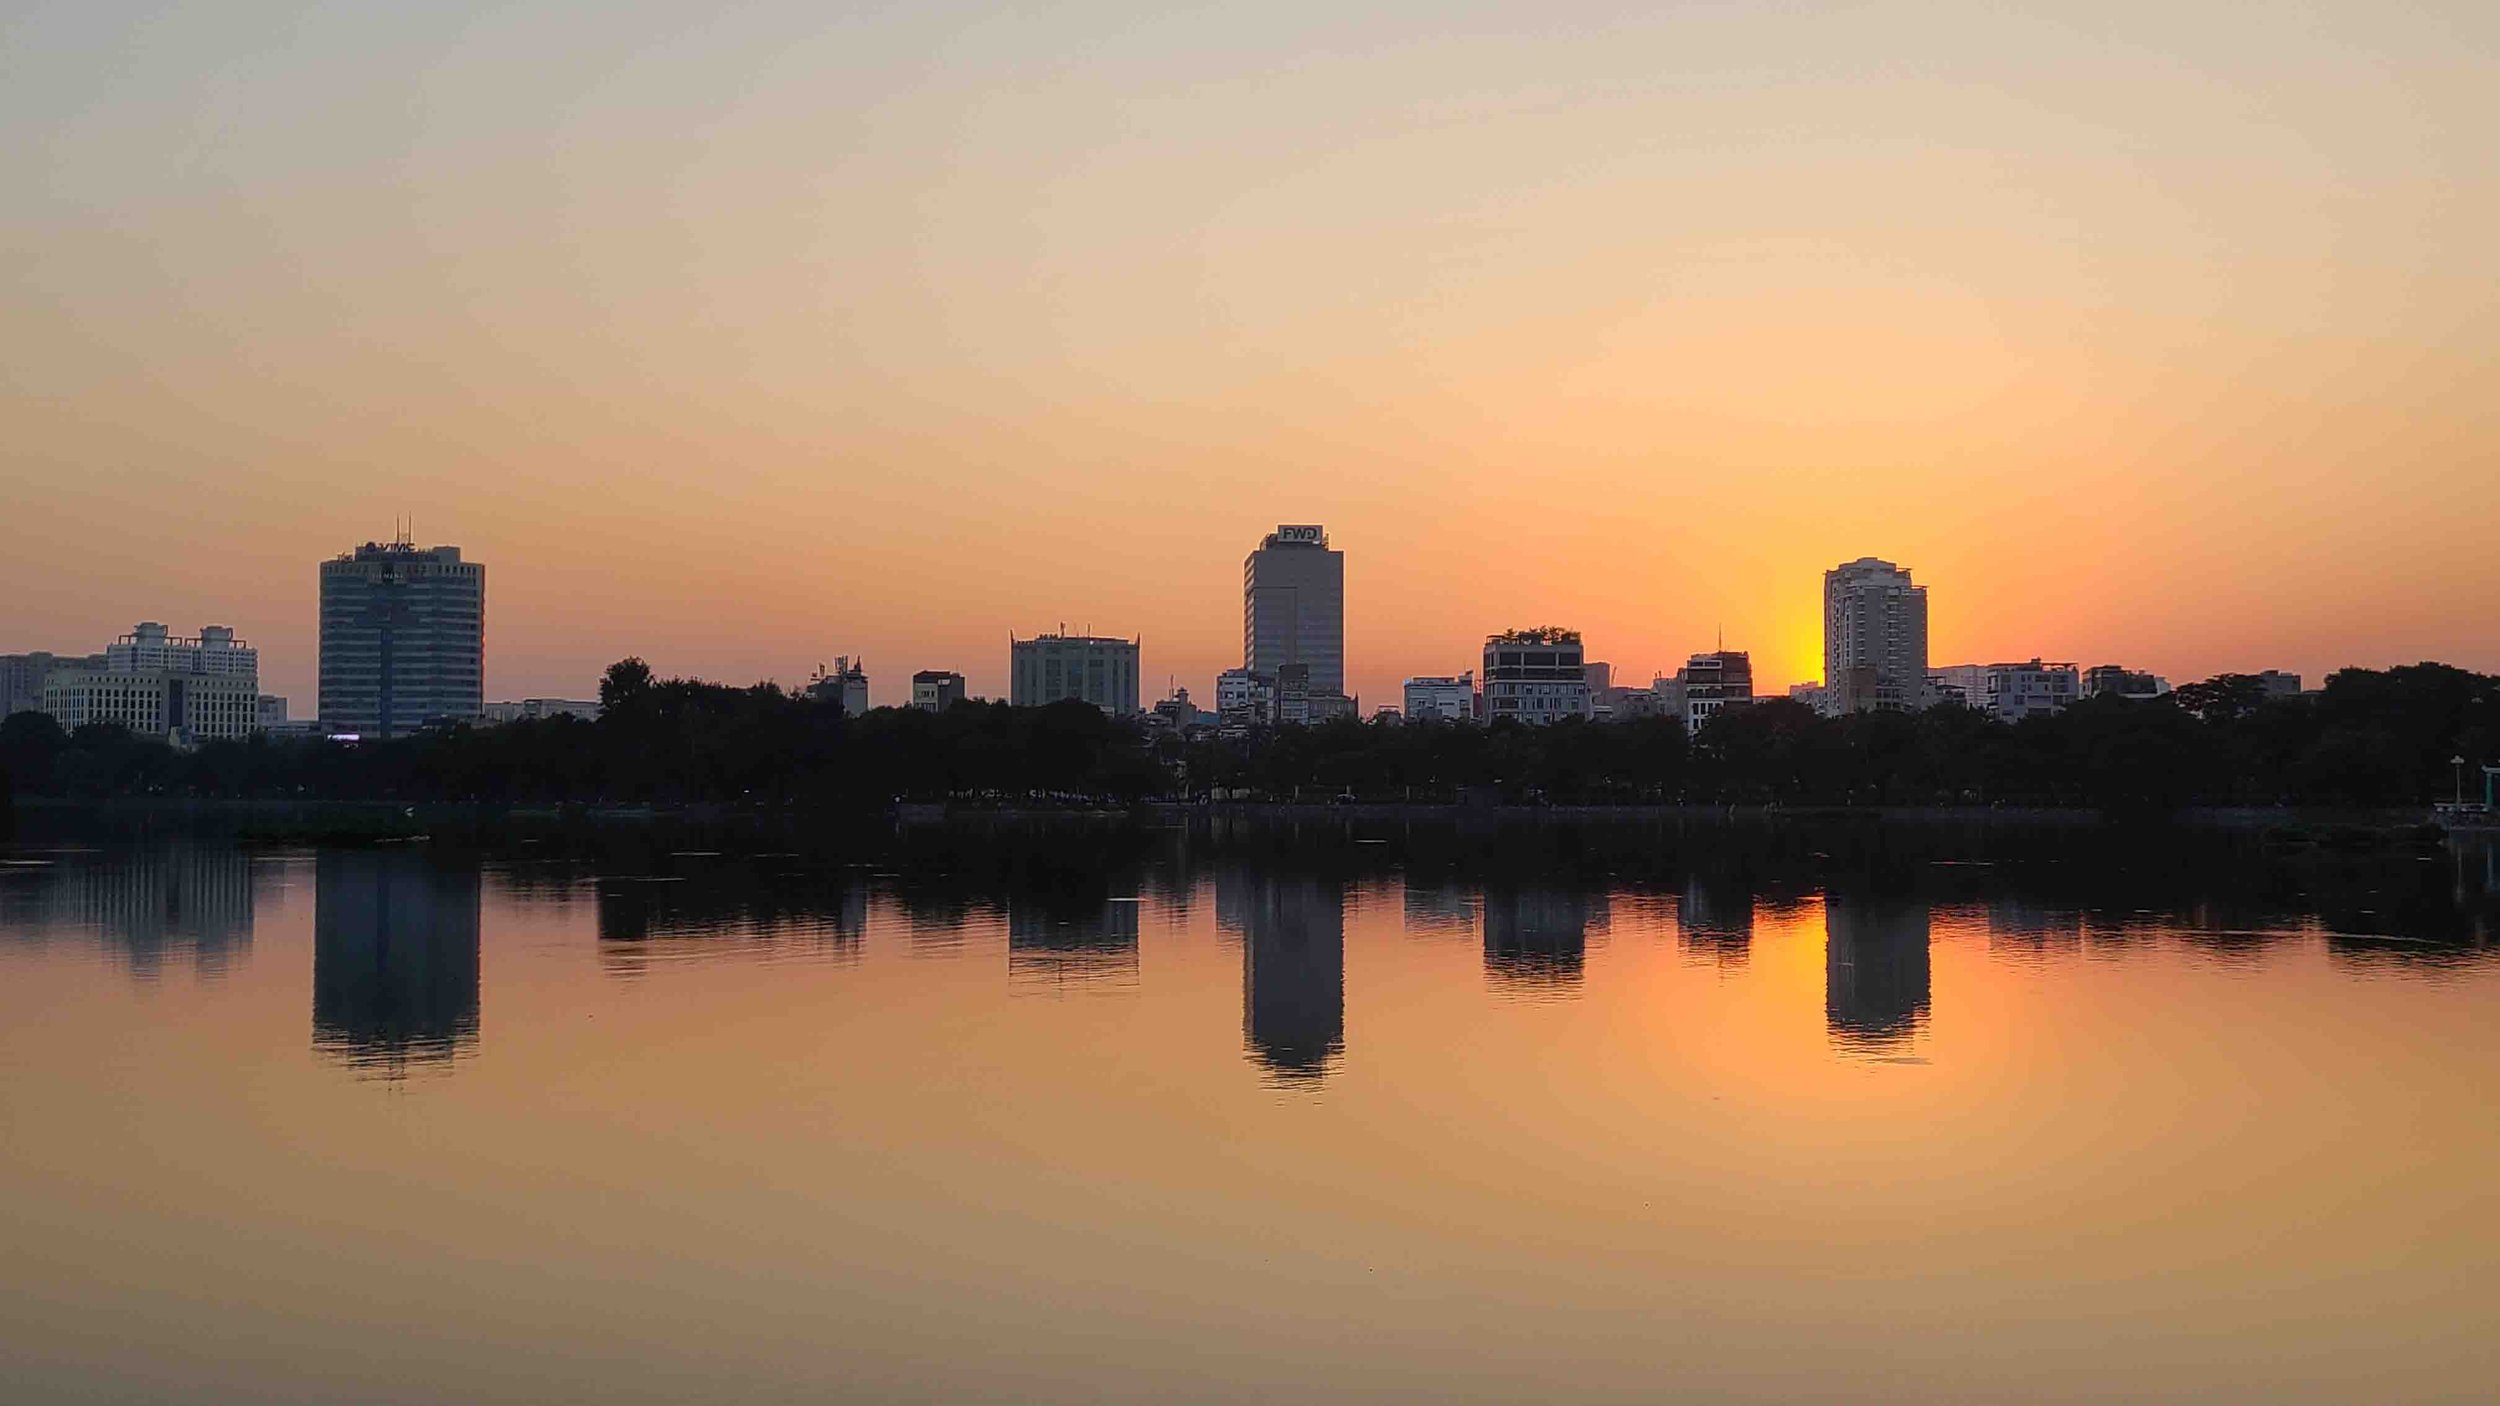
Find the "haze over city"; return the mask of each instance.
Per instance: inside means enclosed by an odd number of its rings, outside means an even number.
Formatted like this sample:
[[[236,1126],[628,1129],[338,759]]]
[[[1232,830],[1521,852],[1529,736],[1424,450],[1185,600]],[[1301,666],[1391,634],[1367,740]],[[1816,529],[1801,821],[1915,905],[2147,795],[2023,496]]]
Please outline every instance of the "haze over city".
[[[0,397],[9,423],[0,595],[19,646],[90,649],[144,619],[229,622],[261,648],[271,692],[313,697],[315,564],[401,520],[491,566],[489,696],[579,695],[626,652],[671,672],[792,682],[837,652],[866,658],[887,703],[915,668],[960,668],[976,692],[1004,693],[1007,635],[1058,627],[1142,637],[1149,697],[1240,662],[1240,559],[1276,522],[1324,522],[1347,557],[1347,690],[1380,704],[1406,675],[1468,668],[1490,630],[1563,623],[1633,679],[1727,639],[1771,692],[1820,673],[1820,572],[1867,553],[1912,565],[1932,593],[1932,658],[2112,660],[2174,676],[2438,660],[2500,667],[2500,285],[2500,181],[2487,154],[2500,10],[2477,4],[2214,9],[2116,4],[2064,16],[1997,5],[1537,12],[1471,7],[827,11],[823,6],[359,9],[243,4],[187,12],[38,4],[1,21]]]

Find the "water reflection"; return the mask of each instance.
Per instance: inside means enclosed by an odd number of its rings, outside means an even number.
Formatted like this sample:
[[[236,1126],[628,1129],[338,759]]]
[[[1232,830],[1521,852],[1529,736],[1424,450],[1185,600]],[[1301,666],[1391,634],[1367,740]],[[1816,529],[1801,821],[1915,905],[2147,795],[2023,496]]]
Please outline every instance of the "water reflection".
[[[1478,925],[1478,897],[1472,888],[1455,883],[1426,881],[1409,874],[1403,885],[1403,914],[1406,930],[1417,933],[1454,933],[1462,937],[1473,935]]]
[[[1926,1023],[1930,1004],[1931,911],[1924,899],[1833,893],[1826,902],[1826,1022],[1831,1039],[1838,1048],[1859,1053],[1883,1054],[1901,1052]]]
[[[2492,957],[2500,910],[2500,847],[2472,836],[2448,844],[2295,842],[2255,833],[1789,824],[1772,827],[1411,826],[1385,835],[1318,818],[1283,827],[1232,825],[918,834],[889,854],[735,853],[644,839],[623,855],[533,849],[487,873],[500,901],[594,906],[601,969],[630,977],[671,961],[800,959],[857,964],[870,940],[872,894],[885,894],[891,933],[915,955],[938,956],[1003,937],[1009,990],[1026,993],[1139,988],[1141,898],[1187,926],[1188,898],[1212,877],[1216,925],[1243,938],[1241,1026],[1247,1058],[1278,1079],[1320,1078],[1344,1054],[1349,886],[1394,897],[1389,926],[1417,933],[1478,934],[1486,983],[1503,998],[1576,997],[1591,979],[1590,949],[1616,918],[1645,932],[1674,930],[1683,958],[1743,978],[1762,933],[1785,934],[1819,906],[1825,949],[1825,1041],[1842,1054],[1901,1054],[1932,1021],[1931,942],[1981,941],[1991,961],[2038,964],[2083,951],[2110,958],[2189,949],[2200,961],[2252,968],[2321,944],[2341,971],[2439,973]],[[332,851],[260,866],[231,844],[150,837],[133,842],[0,853],[0,941],[88,943],[146,981],[183,959],[212,977],[245,955],[291,865],[315,882],[313,1019],[317,1046],[350,1062],[397,1071],[446,1061],[478,1040],[481,870],[416,848]]]
[[[1735,876],[1706,877],[1697,873],[1685,882],[1678,902],[1678,925],[1681,941],[1688,955],[1712,962],[1724,969],[1740,969],[1748,963],[1755,922],[1755,895],[1749,883]]]
[[[1283,1080],[1319,1079],[1332,1067],[1344,1048],[1344,1003],[1345,893],[1342,883],[1332,878],[1272,874],[1242,866],[1218,870],[1215,897],[1219,920],[1243,938],[1243,1030],[1248,1053],[1266,1070]]]
[[[1508,885],[1487,888],[1483,900],[1483,954],[1486,973],[1500,982],[1523,988],[1570,988],[1582,980],[1587,936],[1594,914],[1602,923],[1607,915],[1606,894],[1555,887],[1514,887]]]
[[[170,962],[187,958],[196,974],[214,980],[250,954],[255,916],[254,877],[248,854],[231,846],[176,841],[145,846],[15,853],[0,871],[0,931],[24,941],[86,936],[113,954],[137,980],[157,980]]]
[[[445,1065],[475,1046],[479,1036],[481,883],[474,863],[443,862],[420,850],[325,850],[316,857],[312,1022],[315,1047],[353,1066],[401,1078],[412,1066]]]
[[[671,962],[745,956],[856,963],[867,928],[869,890],[839,874],[782,869],[762,858],[738,861],[707,854],[683,856],[659,872],[601,876],[595,881],[600,963],[611,974],[630,978]]]
[[[1075,986],[1134,985],[1138,968],[1140,902],[1114,899],[1089,912],[1068,914],[1059,906],[1028,897],[1010,905],[1008,916],[1008,954],[1011,987],[1064,990]]]
[[[1991,952],[2015,961],[2034,962],[2049,956],[2078,953],[2082,948],[2085,927],[2084,916],[2078,911],[2046,907],[2017,898],[1999,896],[1984,908],[1986,940]]]

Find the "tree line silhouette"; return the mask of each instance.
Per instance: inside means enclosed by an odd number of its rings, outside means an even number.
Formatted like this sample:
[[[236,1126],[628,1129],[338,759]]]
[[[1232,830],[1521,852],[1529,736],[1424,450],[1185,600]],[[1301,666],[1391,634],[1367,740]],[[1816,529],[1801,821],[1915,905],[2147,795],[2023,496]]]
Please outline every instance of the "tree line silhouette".
[[[64,733],[48,715],[21,712],[0,723],[0,784],[21,794],[77,798],[136,796],[616,804],[720,803],[864,810],[910,801],[1046,804],[1213,796],[1278,800],[1829,806],[2039,806],[2158,812],[2191,805],[2416,805],[2449,795],[2459,769],[2500,760],[2500,678],[2437,664],[2337,671],[2316,694],[2270,699],[2257,679],[2225,674],[2153,700],[2090,698],[2058,714],[2008,723],[1962,707],[1826,718],[1784,698],[1721,711],[1691,737],[1672,719],[1525,726],[1340,720],[1316,726],[1182,735],[1068,701],[1034,709],[966,701],[941,714],[894,708],[845,717],[838,704],[766,683],[743,687],[656,676],[639,658],[612,665],[601,686],[603,716],[433,727],[404,738],[348,744],[260,736],[181,750],[107,726]]]

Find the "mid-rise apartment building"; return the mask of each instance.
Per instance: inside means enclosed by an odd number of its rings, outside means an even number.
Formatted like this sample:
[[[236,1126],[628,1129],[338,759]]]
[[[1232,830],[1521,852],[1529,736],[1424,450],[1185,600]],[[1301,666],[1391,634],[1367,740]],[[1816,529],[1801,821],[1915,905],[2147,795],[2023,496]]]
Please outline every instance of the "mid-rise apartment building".
[[[1069,699],[1088,702],[1110,714],[1128,716],[1141,712],[1140,671],[1140,640],[1052,633],[1021,639],[1011,637],[1010,702],[1019,707],[1038,706]]]
[[[1590,718],[1592,702],[1581,635],[1577,631],[1542,627],[1489,636],[1484,647],[1482,675],[1483,715],[1488,722],[1508,718],[1532,725],[1544,725],[1567,718]]]

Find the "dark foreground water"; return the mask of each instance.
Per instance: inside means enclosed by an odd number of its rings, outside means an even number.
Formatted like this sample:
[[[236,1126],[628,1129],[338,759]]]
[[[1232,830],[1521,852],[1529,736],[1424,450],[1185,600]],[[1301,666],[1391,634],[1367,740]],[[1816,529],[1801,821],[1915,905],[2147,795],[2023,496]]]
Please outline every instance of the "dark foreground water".
[[[1383,1400],[2489,1401],[2500,1378],[2500,990],[2488,848],[2349,853],[2227,836],[2112,846],[2091,835],[1366,833],[1322,824],[1302,831],[965,836],[860,860],[686,853],[451,855],[428,845],[254,854],[209,841],[19,844],[0,860],[0,1400],[53,1401]]]

